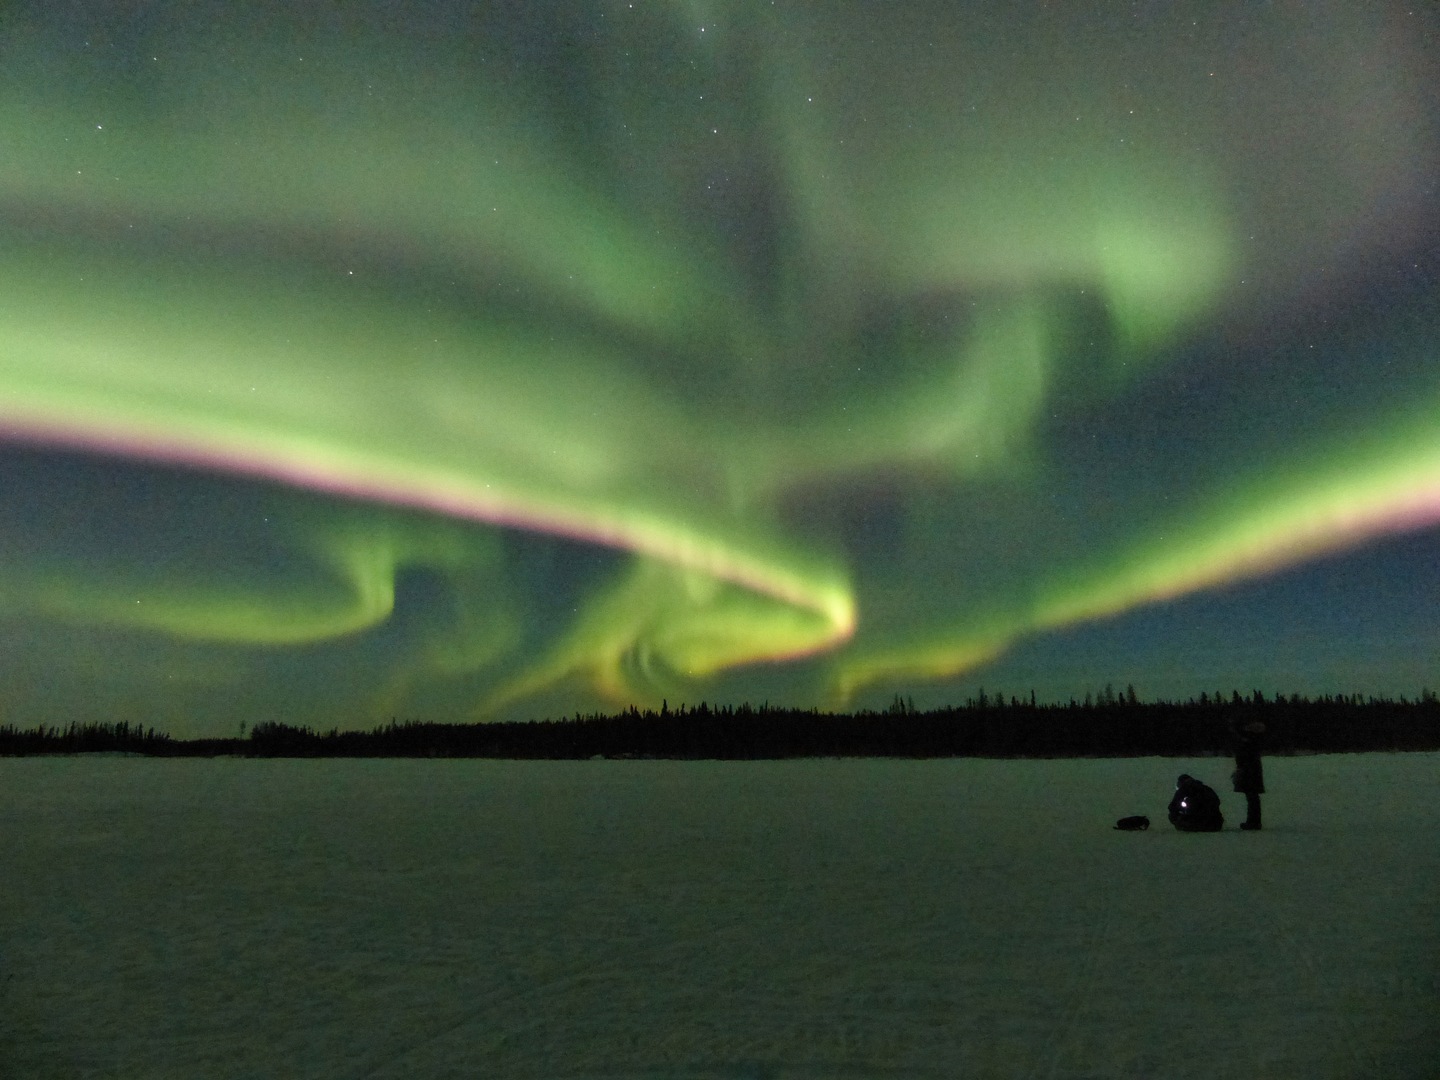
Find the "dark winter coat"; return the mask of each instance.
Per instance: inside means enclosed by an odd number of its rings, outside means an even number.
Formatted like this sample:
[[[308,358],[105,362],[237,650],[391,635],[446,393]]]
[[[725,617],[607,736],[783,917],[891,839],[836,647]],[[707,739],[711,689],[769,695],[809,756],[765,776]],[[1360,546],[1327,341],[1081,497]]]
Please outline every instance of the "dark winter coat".
[[[1187,775],[1180,778],[1168,809],[1169,820],[1176,829],[1182,831],[1219,831],[1224,827],[1219,798],[1215,791],[1207,785]]]
[[[1242,739],[1237,747],[1235,755],[1236,768],[1232,776],[1233,789],[1235,792],[1260,794],[1265,792],[1262,764],[1258,747],[1252,739]]]

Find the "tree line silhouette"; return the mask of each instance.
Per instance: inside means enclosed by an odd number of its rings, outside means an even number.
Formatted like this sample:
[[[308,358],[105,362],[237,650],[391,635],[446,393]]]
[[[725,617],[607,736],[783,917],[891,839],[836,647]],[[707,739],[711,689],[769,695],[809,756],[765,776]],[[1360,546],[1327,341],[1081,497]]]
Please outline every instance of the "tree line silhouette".
[[[1063,703],[1036,704],[1033,692],[1024,700],[981,692],[961,705],[921,711],[899,695],[886,710],[835,713],[762,705],[678,707],[589,714],[559,720],[458,724],[395,720],[368,731],[321,730],[263,721],[239,738],[176,739],[166,733],[122,722],[25,729],[0,725],[0,756],[105,752],[153,756],[382,757],[762,759],[838,756],[931,758],[946,757],[1076,757],[1201,756],[1227,752],[1233,726],[1259,720],[1265,724],[1264,753],[1275,754],[1440,750],[1440,700],[1427,688],[1415,699],[1349,695],[1306,697],[1203,693],[1183,702],[1139,702],[1132,687],[1118,693],[1109,685],[1101,692]]]

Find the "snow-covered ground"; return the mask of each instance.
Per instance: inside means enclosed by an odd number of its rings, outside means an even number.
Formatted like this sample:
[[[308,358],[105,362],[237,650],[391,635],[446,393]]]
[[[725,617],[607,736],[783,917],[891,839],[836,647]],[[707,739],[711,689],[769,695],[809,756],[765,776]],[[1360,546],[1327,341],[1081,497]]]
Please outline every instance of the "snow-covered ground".
[[[114,758],[0,760],[0,1076],[11,1078],[603,1078],[1136,1077],[1424,1079],[1440,1075],[1440,754],[1267,759],[1266,832],[1240,833],[1241,798],[1227,791],[1228,760],[805,762],[778,763],[154,760]],[[1174,776],[1188,770],[1221,790],[1228,826],[1222,834],[1178,835],[1163,817]],[[1113,832],[1115,818],[1149,813],[1149,833]]]

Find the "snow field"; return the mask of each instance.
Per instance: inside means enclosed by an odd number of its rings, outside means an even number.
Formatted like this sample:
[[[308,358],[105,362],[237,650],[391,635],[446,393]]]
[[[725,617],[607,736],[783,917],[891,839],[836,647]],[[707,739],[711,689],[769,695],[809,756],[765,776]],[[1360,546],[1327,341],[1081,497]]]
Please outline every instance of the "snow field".
[[[1228,759],[1033,761],[561,762],[160,760],[92,757],[0,760],[0,1077],[161,1078],[675,1078],[679,1080],[906,1077],[1391,1078],[1440,1077],[1440,754],[1267,758],[1266,831],[1239,833],[1244,799],[1227,791]],[[1178,772],[1190,772],[1221,791],[1227,829],[1221,834],[1175,834],[1163,813]],[[1113,832],[1113,820],[1137,812],[1153,818],[1149,833]]]

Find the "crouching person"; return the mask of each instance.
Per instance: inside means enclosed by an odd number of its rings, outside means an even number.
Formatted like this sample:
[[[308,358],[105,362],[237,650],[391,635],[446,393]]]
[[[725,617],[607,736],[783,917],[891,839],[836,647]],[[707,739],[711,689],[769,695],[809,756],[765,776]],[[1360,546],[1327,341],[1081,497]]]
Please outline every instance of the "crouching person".
[[[1223,827],[1223,817],[1221,813],[1219,797],[1212,788],[1187,774],[1178,777],[1176,789],[1168,808],[1169,820],[1178,831],[1220,831]]]

